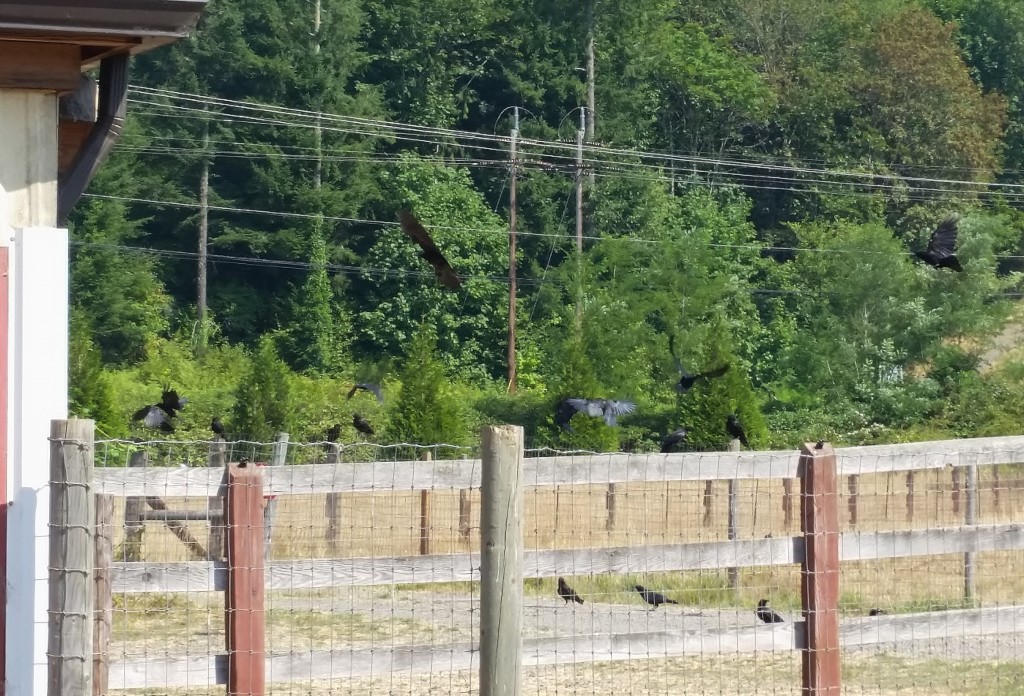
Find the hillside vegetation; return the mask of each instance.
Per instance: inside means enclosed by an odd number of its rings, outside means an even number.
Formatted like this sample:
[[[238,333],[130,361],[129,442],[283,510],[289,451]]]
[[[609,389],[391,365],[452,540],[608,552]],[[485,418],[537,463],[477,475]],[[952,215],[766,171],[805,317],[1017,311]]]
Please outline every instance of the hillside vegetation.
[[[1024,5],[1017,0],[608,0],[564,4],[518,0],[212,0],[192,38],[134,59],[126,132],[73,215],[71,387],[74,413],[97,419],[101,437],[141,435],[130,415],[170,384],[191,401],[176,419],[175,438],[206,438],[214,415],[235,435],[266,440],[283,428],[296,440],[320,440],[333,423],[342,423],[342,440],[355,441],[354,411],[374,425],[376,442],[475,443],[481,422],[520,422],[533,446],[656,452],[663,435],[685,424],[692,448],[725,448],[725,414],[738,413],[753,447],[790,447],[807,438],[853,443],[1019,433],[1024,413],[1024,362],[1006,325],[1021,287],[1024,153]],[[506,376],[511,107],[519,107],[517,172],[518,390],[510,395]],[[584,415],[573,418],[574,435],[554,427],[555,404],[569,395],[632,400],[638,407],[612,428]],[[396,223],[403,208],[418,216],[464,282],[457,292],[443,288]],[[958,248],[963,273],[926,266],[913,257],[949,213],[960,213]],[[580,108],[587,105],[587,48],[593,39],[595,117],[586,129],[582,170],[575,161]],[[679,395],[669,337],[691,373],[728,363],[728,372]],[[199,321],[197,291],[199,239],[208,234],[208,314]],[[382,383],[383,405],[365,390],[345,399],[354,380]],[[576,247],[576,181],[582,181],[582,253]]]

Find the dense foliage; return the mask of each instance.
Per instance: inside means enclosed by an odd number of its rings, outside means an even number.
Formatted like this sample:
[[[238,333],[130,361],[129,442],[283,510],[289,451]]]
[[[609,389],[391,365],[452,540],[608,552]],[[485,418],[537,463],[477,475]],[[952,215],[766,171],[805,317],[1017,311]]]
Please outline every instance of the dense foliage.
[[[1018,184],[1024,165],[1024,10],[1017,0],[608,0],[579,3],[394,0],[211,0],[194,37],[134,59],[132,99],[125,136],[73,214],[71,399],[76,414],[97,418],[103,435],[123,436],[139,429],[128,417],[168,382],[190,398],[175,436],[203,437],[214,414],[236,435],[266,439],[286,429],[294,440],[319,440],[334,422],[351,442],[354,411],[373,422],[377,441],[471,444],[483,422],[521,422],[532,445],[565,448],[653,450],[663,434],[686,424],[692,448],[724,448],[724,415],[739,413],[753,447],[788,447],[808,438],[853,442],[1019,432],[1024,403],[1024,364],[1014,351],[988,351],[998,333],[1013,337],[1020,320],[1013,311],[1024,238]],[[518,392],[507,394],[509,143],[512,106],[521,107],[518,171]],[[419,217],[465,282],[457,293],[443,289],[396,223],[401,208]],[[638,408],[614,428],[577,414],[571,435],[554,425],[554,405],[567,396],[633,400]],[[961,212],[959,251],[965,272],[936,271],[912,259],[948,212]],[[574,139],[586,98],[585,51],[591,30],[596,50],[595,105],[582,171],[576,167]],[[729,363],[727,375],[677,395],[669,337],[690,372]],[[209,232],[208,319],[197,324],[197,246],[204,211]],[[574,230],[576,179],[583,181],[583,250],[577,253]],[[366,392],[345,400],[354,379],[382,382],[384,406]],[[210,184],[205,212],[199,198],[204,172]]]

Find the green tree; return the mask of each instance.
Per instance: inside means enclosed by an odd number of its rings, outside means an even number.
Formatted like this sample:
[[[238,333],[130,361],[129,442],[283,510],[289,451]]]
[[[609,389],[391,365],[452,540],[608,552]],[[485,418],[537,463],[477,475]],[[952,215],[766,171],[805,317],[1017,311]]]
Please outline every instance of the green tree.
[[[126,433],[123,420],[118,416],[113,389],[104,371],[99,350],[92,339],[87,317],[81,309],[73,308],[70,316],[68,385],[69,389],[69,411],[74,417],[94,419],[97,430],[103,437],[123,437]]]
[[[232,422],[234,432],[262,441],[269,441],[280,431],[288,432],[292,424],[291,419],[292,409],[288,366],[280,359],[272,336],[266,335],[261,338],[252,356],[250,373],[240,382],[237,390]]]

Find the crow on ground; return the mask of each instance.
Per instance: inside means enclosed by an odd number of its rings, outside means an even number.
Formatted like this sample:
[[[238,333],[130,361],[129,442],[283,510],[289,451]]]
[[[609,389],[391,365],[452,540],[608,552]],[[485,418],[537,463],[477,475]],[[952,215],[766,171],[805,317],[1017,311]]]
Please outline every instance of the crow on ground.
[[[564,599],[567,605],[571,600],[580,604],[584,604],[584,600],[565,582],[564,578],[560,577],[558,579],[557,594]]]
[[[743,446],[748,446],[748,442],[743,428],[735,414],[730,414],[727,416],[726,429],[731,437],[740,441]]]
[[[425,228],[410,212],[402,210],[400,214],[401,226],[406,235],[422,249],[420,256],[432,266],[439,282],[444,286],[453,290],[461,288],[461,281],[445,257],[438,248]]]
[[[768,599],[760,599],[755,613],[758,618],[765,623],[781,623],[785,621],[781,617],[768,606]]]
[[[873,616],[871,617],[877,616],[884,615],[888,613],[883,610],[876,608],[872,608],[869,612],[869,616]]]
[[[383,404],[384,400],[381,388],[379,384],[366,382],[368,383],[356,383],[348,393],[347,400],[352,398],[356,393],[357,391],[362,390],[372,393],[376,398],[379,403]]]
[[[675,600],[669,599],[664,594],[649,590],[638,584],[633,587],[640,595],[644,602],[651,606],[655,609],[662,604],[680,604]]]
[[[716,378],[725,374],[729,368],[728,363],[702,373],[692,374],[685,368],[675,352],[674,335],[669,335],[669,349],[674,361],[675,366],[680,376],[679,380],[675,386],[676,391],[681,394],[685,394],[695,385],[698,380]]]
[[[211,429],[214,434],[221,437],[225,437],[225,430],[223,425],[219,417],[214,417],[211,422]]]
[[[961,273],[963,269],[955,253],[958,230],[959,214],[953,213],[940,222],[931,235],[928,245],[924,251],[915,252],[915,256],[927,264],[935,268],[948,268]]]
[[[684,427],[680,427],[663,438],[661,446],[661,453],[670,453],[679,445],[685,442],[689,431]]]
[[[373,436],[375,432],[371,425],[359,414],[356,412],[353,416],[353,425],[357,431],[369,436]]]

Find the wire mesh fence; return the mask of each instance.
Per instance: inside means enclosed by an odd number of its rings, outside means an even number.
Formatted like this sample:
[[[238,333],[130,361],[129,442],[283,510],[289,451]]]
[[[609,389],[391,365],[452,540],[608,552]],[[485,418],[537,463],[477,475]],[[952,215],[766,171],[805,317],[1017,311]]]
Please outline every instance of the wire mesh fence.
[[[740,694],[800,694],[810,627],[801,590],[809,586],[802,511],[824,505],[837,511],[840,591],[836,599],[844,694],[1003,694],[1024,689],[1024,476],[1024,437],[1009,444],[981,440],[838,450],[833,500],[802,500],[798,452],[753,453],[605,454],[527,450],[523,470],[523,694],[693,693]],[[268,694],[476,693],[479,689],[481,460],[476,449],[449,446],[295,443],[269,442],[97,442],[97,491],[111,497],[113,615],[109,644],[95,646],[109,662],[111,690],[143,688],[145,693],[220,694],[224,689],[226,555],[232,536],[223,521],[223,464],[243,459],[262,468],[267,558],[262,612]]]

